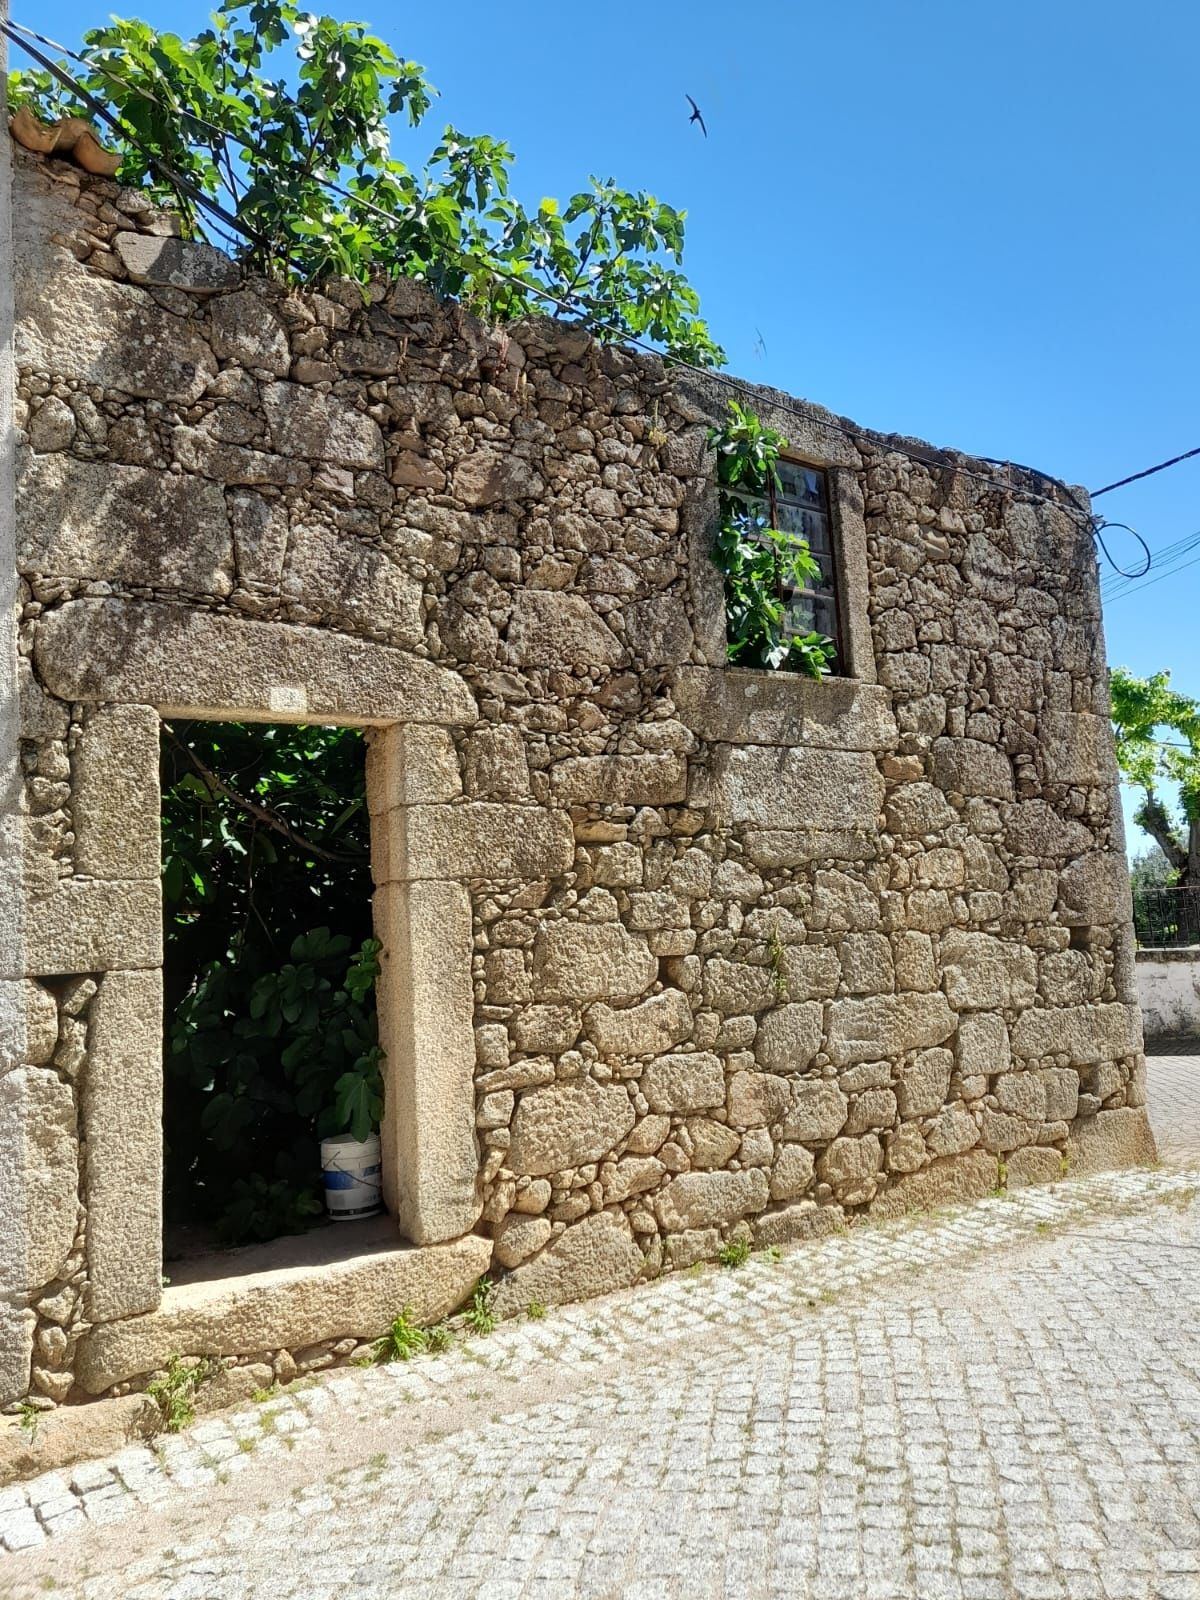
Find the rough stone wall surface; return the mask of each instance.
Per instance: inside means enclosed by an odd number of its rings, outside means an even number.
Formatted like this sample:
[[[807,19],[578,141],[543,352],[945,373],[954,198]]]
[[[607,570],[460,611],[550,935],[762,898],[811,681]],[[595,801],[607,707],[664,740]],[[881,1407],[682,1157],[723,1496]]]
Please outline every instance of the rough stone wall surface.
[[[1141,949],[1136,953],[1136,979],[1146,1041],[1175,1036],[1200,1036],[1200,948],[1192,947]]]
[[[155,800],[129,784],[124,757],[165,709],[273,710],[405,728],[372,764],[376,878],[414,940],[447,883],[470,923],[475,1122],[444,1129],[446,1204],[412,1212],[431,1241],[472,1228],[491,1240],[501,1308],[597,1292],[711,1256],[731,1237],[765,1245],[824,1233],[852,1219],[1059,1175],[1075,1156],[1120,1162],[1145,1152],[1143,1073],[1094,556],[1085,525],[1017,472],[837,425],[828,413],[764,389],[754,406],[806,459],[830,468],[839,525],[852,678],[818,684],[726,668],[720,582],[708,558],[715,501],[705,431],[725,410],[719,387],[544,319],[492,331],[411,281],[299,293],[200,266],[138,197],[54,163],[17,158],[18,547],[29,966],[19,974],[31,1045],[1,1066],[0,1109],[36,1101],[38,1270],[28,1290],[35,1394],[57,1402],[72,1394],[73,1349],[87,1322],[153,1311],[153,1284],[87,1237],[88,1198],[118,1242],[127,1220],[94,1155],[131,1135],[111,1100],[127,1070],[145,1092],[146,1038],[108,1045],[89,1080],[90,1034],[127,1010],[145,1028],[146,975],[159,964]],[[460,1081],[471,1031],[440,1046],[409,1045],[417,1104],[435,1103],[439,1071]],[[394,990],[427,998],[406,1027],[437,1029],[437,984],[410,950]],[[318,1365],[356,1348],[346,1339],[319,1348]]]

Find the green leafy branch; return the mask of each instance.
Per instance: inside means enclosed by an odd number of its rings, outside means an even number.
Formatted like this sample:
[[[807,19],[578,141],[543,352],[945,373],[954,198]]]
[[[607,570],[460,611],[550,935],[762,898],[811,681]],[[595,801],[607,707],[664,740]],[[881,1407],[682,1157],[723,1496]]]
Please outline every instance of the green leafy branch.
[[[836,651],[830,637],[813,631],[799,633],[789,624],[788,591],[817,581],[822,574],[803,537],[772,526],[769,494],[779,486],[777,463],[788,441],[734,401],[729,402],[729,419],[722,428],[709,430],[709,444],[716,451],[719,500],[719,521],[713,557],[724,578],[729,660],[743,666],[795,671],[818,679],[829,674]]]
[[[1123,779],[1143,791],[1143,799],[1134,819],[1157,841],[1180,882],[1200,882],[1200,701],[1170,687],[1170,673],[1164,670],[1143,679],[1118,666],[1110,674],[1111,709],[1118,765]],[[1178,786],[1179,820],[1172,817],[1158,789],[1162,781]],[[1163,731],[1178,738],[1162,738]]]
[[[578,319],[608,324],[610,337],[644,337],[680,357],[708,367],[724,364],[724,355],[698,314],[698,297],[681,272],[685,214],[648,194],[594,178],[562,208],[550,198],[531,211],[510,193],[511,148],[496,138],[447,127],[423,171],[414,171],[391,155],[390,117],[421,125],[437,93],[421,66],[402,57],[363,25],[305,12],[288,0],[226,0],[191,40],[119,17],[84,34],[84,67],[68,67],[126,129],[119,178],[179,212],[190,235],[219,237],[258,270],[304,284],[331,274],[351,278],[410,276],[498,322],[546,310],[544,292],[566,299]],[[28,104],[43,117],[90,116],[89,108],[44,70],[11,73],[10,104]],[[225,209],[252,237],[225,237],[199,204],[169,180],[168,168]]]

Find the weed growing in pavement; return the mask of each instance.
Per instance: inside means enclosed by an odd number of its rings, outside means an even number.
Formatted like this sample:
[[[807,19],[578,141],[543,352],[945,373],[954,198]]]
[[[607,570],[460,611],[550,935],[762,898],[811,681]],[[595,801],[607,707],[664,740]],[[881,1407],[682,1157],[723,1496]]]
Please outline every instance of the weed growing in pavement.
[[[41,1414],[38,1408],[26,1400],[20,1404],[17,1413],[21,1430],[27,1434],[30,1442],[34,1442],[37,1436]]]
[[[464,1323],[472,1332],[483,1335],[489,1334],[496,1328],[498,1319],[490,1304],[494,1285],[490,1279],[482,1276],[476,1284],[469,1304],[464,1314]]]
[[[405,1307],[393,1321],[385,1334],[374,1343],[373,1350],[374,1360],[378,1363],[386,1363],[397,1360],[406,1362],[415,1355],[424,1353],[428,1347],[427,1332],[413,1321],[410,1307]]]
[[[751,1252],[749,1241],[743,1238],[736,1238],[727,1241],[718,1251],[717,1259],[723,1267],[731,1269],[741,1268],[749,1259]]]
[[[212,1364],[203,1359],[186,1364],[181,1356],[173,1355],[169,1360],[164,1374],[147,1385],[147,1393],[158,1403],[163,1419],[164,1430],[174,1434],[195,1420],[195,1397],[202,1383],[211,1375]]]
[[[532,1320],[540,1320],[544,1319],[547,1313],[547,1308],[545,1303],[537,1300],[531,1300],[526,1308],[528,1318]]]
[[[437,1354],[442,1353],[448,1349],[452,1343],[452,1332],[445,1322],[440,1322],[426,1330],[426,1347],[431,1354]]]

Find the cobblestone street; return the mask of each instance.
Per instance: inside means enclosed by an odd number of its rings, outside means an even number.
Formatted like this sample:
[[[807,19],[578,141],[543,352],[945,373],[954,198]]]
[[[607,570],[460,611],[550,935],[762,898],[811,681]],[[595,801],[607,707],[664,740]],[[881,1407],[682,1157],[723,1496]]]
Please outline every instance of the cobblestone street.
[[[1200,1207],[1192,1202],[1200,1175],[1200,1060],[1177,1053],[1150,1061],[1151,1103],[1165,1164],[1161,1170],[1077,1179],[947,1214],[863,1229],[734,1270],[707,1270],[498,1330],[438,1358],[355,1372],[201,1423],[185,1434],[0,1493],[0,1594],[170,1600],[240,1597],[566,1597],[819,1596],[821,1600],[993,1600],[1179,1600],[1200,1595]]]

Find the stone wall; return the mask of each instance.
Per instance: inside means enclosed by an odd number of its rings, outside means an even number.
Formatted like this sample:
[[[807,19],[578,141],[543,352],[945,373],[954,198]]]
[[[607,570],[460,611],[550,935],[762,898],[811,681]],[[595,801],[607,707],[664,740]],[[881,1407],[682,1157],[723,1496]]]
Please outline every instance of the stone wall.
[[[545,319],[492,331],[412,282],[288,294],[177,238],[135,195],[17,154],[17,311],[23,927],[5,959],[15,1040],[0,1062],[0,1149],[25,1149],[20,1280],[8,1283],[4,1398],[33,1391],[56,1402],[143,1379],[162,1306],[158,1262],[159,933],[156,728],[163,713],[367,724],[389,1111],[384,1132],[389,1201],[407,1238],[437,1250],[468,1234],[492,1261],[501,1311],[597,1292],[713,1256],[730,1237],[765,1245],[819,1235],[854,1220],[1153,1154],[1143,1108],[1141,1043],[1094,556],[1087,526],[1021,473],[859,429],[768,389],[749,402],[802,459],[828,469],[839,550],[849,676],[820,683],[727,668],[720,580],[708,557],[716,503],[705,429],[724,415],[725,390]],[[333,1327],[316,1357],[340,1358],[379,1327]]]
[[[1136,981],[1145,1037],[1150,1040],[1180,1036],[1200,1036],[1200,947],[1138,949],[1136,955]]]

